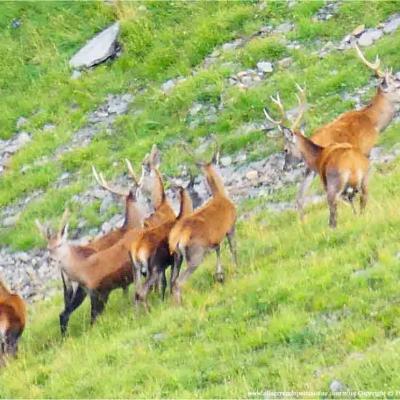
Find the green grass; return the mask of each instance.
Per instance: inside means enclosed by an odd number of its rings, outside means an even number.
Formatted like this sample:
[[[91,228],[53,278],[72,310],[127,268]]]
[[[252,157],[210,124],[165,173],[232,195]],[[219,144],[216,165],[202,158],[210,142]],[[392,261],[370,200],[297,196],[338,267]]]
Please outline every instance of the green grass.
[[[79,217],[84,217],[89,228],[101,224],[114,210],[100,216],[98,203],[79,205],[70,200],[92,183],[90,167],[93,163],[110,178],[124,171],[123,158],[130,158],[136,167],[155,141],[163,151],[162,172],[174,175],[182,163],[190,164],[190,159],[175,146],[182,138],[196,147],[207,134],[216,133],[225,153],[234,153],[245,148],[251,161],[262,158],[281,148],[281,141],[266,138],[262,132],[241,133],[242,125],[263,119],[262,107],[270,103],[269,96],[279,91],[287,109],[295,105],[294,82],[306,83],[309,108],[305,117],[308,132],[354,106],[340,97],[345,92],[353,93],[370,82],[371,72],[361,66],[353,51],[333,52],[321,61],[315,54],[319,42],[338,41],[358,25],[375,26],[400,8],[400,2],[343,2],[336,17],[324,23],[311,20],[323,2],[299,2],[290,9],[285,2],[267,2],[265,8],[254,2],[117,2],[113,7],[99,2],[2,3],[0,17],[1,40],[0,81],[3,96],[0,106],[1,139],[13,136],[20,115],[29,119],[24,129],[33,134],[32,142],[12,157],[8,170],[0,179],[0,207],[5,207],[40,189],[45,193],[26,206],[14,228],[0,229],[0,242],[16,250],[44,246],[34,227],[34,218],[57,221],[66,204],[73,210],[72,230]],[[239,223],[240,268],[234,272],[227,254],[223,255],[228,277],[224,286],[213,283],[213,255],[198,270],[184,290],[184,307],[171,306],[170,298],[163,304],[153,296],[151,315],[134,314],[129,300],[114,292],[108,308],[95,327],[89,327],[88,304],[72,316],[70,336],[62,342],[57,326],[62,296],[30,306],[28,327],[22,339],[20,357],[0,374],[0,398],[132,397],[227,398],[248,396],[250,392],[273,390],[327,390],[332,379],[340,379],[350,390],[393,390],[399,387],[399,368],[398,241],[398,187],[400,163],[375,167],[372,173],[370,202],[365,216],[354,218],[348,208],[340,207],[338,230],[328,230],[326,204],[310,207],[306,224],[300,224],[292,211],[276,215],[262,211],[266,202],[293,201],[296,189],[293,185],[240,206],[240,213],[254,216]],[[103,102],[109,93],[132,93],[135,97],[128,113],[116,120],[111,135],[101,131],[87,147],[69,151],[54,159],[55,150],[70,141],[72,134],[87,123],[87,114]],[[77,80],[71,80],[68,59],[91,36],[117,19],[121,20],[122,57],[86,72]],[[241,36],[249,36],[264,25],[277,25],[288,19],[295,23],[295,29],[287,35],[254,39],[236,51],[223,53],[219,61],[205,70],[201,61],[217,46]],[[288,69],[277,70],[258,86],[245,91],[229,86],[226,78],[263,60],[275,61],[291,55],[294,62]],[[398,33],[384,37],[365,52],[369,59],[379,54],[384,64],[399,70]],[[201,122],[193,129],[188,111],[194,102],[216,106],[224,103],[214,123]],[[397,143],[399,125],[392,124],[379,140],[387,149]],[[180,76],[187,78],[167,96],[159,90],[162,82]],[[72,183],[59,191],[53,184],[66,170],[74,175]],[[301,42],[301,50],[288,49],[284,44],[288,39]],[[13,18],[21,19],[21,28],[13,29],[10,25]],[[41,130],[47,122],[57,126],[51,133]],[[163,340],[153,339],[160,332]],[[48,161],[36,164],[44,156]]]
[[[251,392],[274,390],[326,391],[332,379],[339,379],[351,390],[394,390],[400,382],[397,374],[400,326],[398,296],[399,285],[398,250],[400,216],[397,211],[400,195],[395,189],[400,176],[400,162],[395,162],[388,171],[373,170],[371,181],[371,199],[365,216],[354,217],[348,207],[339,207],[339,228],[334,231],[327,227],[327,206],[323,204],[308,209],[306,224],[301,224],[292,211],[278,215],[260,212],[253,219],[239,223],[238,242],[240,253],[240,266],[235,272],[226,251],[223,255],[228,277],[224,286],[213,282],[214,255],[210,255],[184,289],[184,303],[182,307],[173,306],[169,297],[163,305],[153,294],[151,301],[153,311],[148,315],[134,312],[129,300],[122,297],[120,292],[114,293],[106,311],[94,327],[89,326],[87,303],[72,316],[70,335],[65,341],[61,341],[58,330],[58,313],[61,307],[61,297],[31,307],[29,324],[22,340],[20,356],[0,376],[0,398],[17,397],[123,397],[216,398],[245,397]]]

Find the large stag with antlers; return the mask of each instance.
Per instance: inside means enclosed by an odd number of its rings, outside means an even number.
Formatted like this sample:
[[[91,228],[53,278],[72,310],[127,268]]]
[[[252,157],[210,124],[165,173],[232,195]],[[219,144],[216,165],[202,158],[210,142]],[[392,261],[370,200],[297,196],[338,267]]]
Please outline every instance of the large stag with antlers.
[[[333,143],[323,147],[316,144],[302,133],[298,128],[301,119],[304,112],[305,98],[305,94],[304,90],[300,89],[299,104],[299,113],[295,122],[289,129],[282,124],[288,121],[282,104],[279,98],[276,101],[282,113],[282,119],[278,121],[271,118],[265,109],[265,116],[272,122],[277,125],[284,135],[287,141],[292,147],[292,151],[295,156],[299,158],[303,158],[308,169],[319,173],[322,182],[327,195],[327,199],[330,211],[329,225],[334,228],[337,223],[337,203],[340,196],[351,203],[354,212],[355,212],[353,201],[355,195],[361,191],[360,207],[362,212],[366,205],[368,193],[367,188],[369,162],[367,157],[362,153],[360,149],[353,145],[348,143]]]
[[[218,145],[210,163],[198,163],[204,174],[212,196],[209,201],[192,213],[181,218],[172,229],[169,236],[169,250],[174,256],[174,263],[171,289],[176,301],[181,303],[181,287],[201,263],[206,253],[211,250],[215,250],[217,258],[216,272],[215,275],[216,279],[221,282],[225,279],[220,257],[220,247],[223,240],[227,238],[230,249],[235,265],[237,264],[235,237],[236,210],[235,206],[229,197],[222,180],[214,167],[219,155]],[[179,276],[179,271],[184,258],[186,260],[187,266],[186,270]]]
[[[379,84],[375,95],[370,104],[359,110],[350,111],[343,114],[330,123],[319,128],[309,138],[314,144],[325,147],[334,143],[348,143],[357,148],[366,156],[368,157],[372,147],[376,144],[379,133],[383,131],[391,122],[395,114],[396,108],[400,103],[400,80],[389,71],[383,72],[380,68],[380,61],[378,57],[374,63],[368,62],[356,44],[355,46],[356,52],[363,63],[371,69],[379,79]],[[296,202],[297,208],[302,219],[304,215],[303,209],[304,205],[305,195],[317,171],[315,168],[307,167],[304,179],[300,186]],[[290,140],[286,140],[285,149],[285,169],[296,155],[296,147]]]
[[[0,278],[0,368],[5,362],[7,357],[16,355],[18,348],[18,341],[22,334],[25,327],[26,317],[26,308],[24,300],[17,294],[10,291],[10,290]]]

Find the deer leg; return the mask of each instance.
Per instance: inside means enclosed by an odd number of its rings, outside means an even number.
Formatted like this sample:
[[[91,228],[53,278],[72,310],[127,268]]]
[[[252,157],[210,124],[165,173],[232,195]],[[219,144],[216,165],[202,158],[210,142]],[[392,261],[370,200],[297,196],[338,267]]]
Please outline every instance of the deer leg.
[[[162,299],[163,302],[165,298],[165,293],[167,285],[167,283],[166,272],[164,268],[161,272],[160,270],[158,281],[159,279],[159,287],[160,295]]]
[[[174,260],[171,272],[170,283],[170,289],[172,295],[172,290],[175,283],[179,275],[181,267],[183,261],[183,257],[181,253],[176,252],[175,254],[174,252]]]
[[[361,185],[360,207],[360,214],[363,214],[365,210],[366,205],[368,200],[368,178],[367,176],[363,178]]]
[[[340,183],[340,177],[337,173],[333,173],[328,175],[326,179],[327,183],[326,185],[327,195],[327,199],[330,213],[329,220],[329,226],[332,228],[336,228],[337,224],[337,208],[338,198],[341,192],[340,188],[346,186]]]
[[[143,304],[146,311],[148,312],[149,308],[147,300],[148,293],[151,287],[155,284],[156,284],[159,278],[160,272],[157,267],[154,267],[149,271],[149,275],[146,281],[141,288],[137,288],[135,295],[135,302],[137,306],[141,303]]]
[[[76,309],[80,306],[86,297],[87,293],[82,286],[78,285],[69,301],[66,305],[65,308],[59,317],[61,334],[64,337],[66,333],[70,316],[73,312]]]
[[[238,267],[237,254],[237,249],[235,237],[235,227],[234,225],[230,232],[227,233],[227,238],[229,247],[233,262],[237,270]]]
[[[198,267],[202,260],[205,252],[205,251],[201,246],[197,247],[185,248],[185,257],[187,265],[186,269],[175,281],[172,287],[172,291],[175,301],[180,305],[182,301],[181,294],[181,288],[183,285]]]
[[[216,253],[217,261],[216,267],[216,271],[214,277],[218,282],[223,283],[224,279],[224,273],[221,262],[220,251],[220,245],[217,245],[215,249]]]
[[[93,325],[97,318],[103,311],[108,300],[108,298],[109,292],[100,292],[95,290],[90,292],[91,306],[91,325],[92,323]]]
[[[304,219],[304,208],[305,196],[315,176],[315,172],[308,168],[307,168],[305,172],[304,178],[300,185],[300,186],[296,200],[296,208],[299,214],[301,221],[305,220]]]

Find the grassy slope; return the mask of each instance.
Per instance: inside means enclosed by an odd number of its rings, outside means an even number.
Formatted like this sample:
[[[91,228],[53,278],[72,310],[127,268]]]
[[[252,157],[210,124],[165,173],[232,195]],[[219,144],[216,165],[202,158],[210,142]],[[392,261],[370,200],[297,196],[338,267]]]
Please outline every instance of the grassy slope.
[[[234,273],[227,257],[225,263],[229,270],[226,285],[213,284],[213,255],[196,273],[184,292],[184,307],[171,306],[169,299],[163,305],[155,298],[151,315],[133,314],[130,303],[117,292],[113,294],[110,307],[95,327],[89,328],[87,304],[72,317],[70,337],[62,343],[58,334],[57,313],[61,306],[60,298],[37,305],[31,311],[30,324],[24,337],[19,360],[11,365],[0,378],[0,397],[192,397],[243,397],[252,391],[275,390],[326,390],[331,379],[339,379],[353,390],[388,390],[398,387],[400,380],[396,370],[400,367],[398,337],[400,330],[398,294],[399,289],[398,246],[400,217],[397,211],[400,195],[395,188],[400,178],[400,163],[396,162],[391,168],[374,171],[371,187],[371,199],[366,216],[354,218],[347,207],[341,207],[339,228],[334,232],[327,228],[327,211],[325,205],[310,209],[307,223],[302,226],[291,212],[278,216],[262,213],[252,220],[241,223],[239,228],[240,268]],[[158,342],[153,336],[158,333],[165,337]]]
[[[332,232],[326,228],[326,206],[312,208],[307,225],[301,226],[291,212],[278,216],[262,214],[241,224],[239,229],[240,269],[234,273],[230,269],[226,286],[215,285],[212,280],[213,257],[195,275],[185,291],[185,307],[178,308],[155,301],[151,316],[133,315],[129,302],[116,292],[112,297],[110,306],[95,328],[89,329],[87,306],[74,315],[71,322],[71,336],[64,343],[59,340],[57,317],[62,301],[58,299],[35,305],[30,312],[30,322],[22,342],[20,359],[0,375],[0,397],[158,397],[197,397],[242,396],[255,390],[308,389],[325,389],[332,378],[340,379],[353,389],[397,388],[400,382],[395,370],[399,367],[397,335],[400,325],[396,296],[398,289],[397,233],[399,196],[395,190],[400,174],[400,165],[397,161],[390,169],[382,167],[372,175],[370,207],[365,217],[354,219],[348,209],[340,210],[339,230]],[[352,91],[368,83],[369,74],[349,52],[331,55],[321,62],[311,55],[313,38],[340,38],[352,27],[364,22],[371,27],[399,8],[399,2],[344,4],[338,17],[326,23],[312,23],[310,18],[321,3],[299,3],[290,13],[284,4],[272,3],[261,12],[252,3],[150,3],[146,12],[139,11],[136,4],[110,8],[100,4],[41,4],[30,7],[6,3],[6,12],[0,16],[0,27],[7,30],[9,19],[24,14],[23,25],[18,33],[9,30],[8,47],[15,49],[2,62],[0,69],[2,79],[11,65],[16,65],[15,74],[23,79],[6,92],[1,111],[4,137],[10,136],[17,118],[22,114],[29,116],[39,108],[43,111],[30,118],[29,128],[35,133],[33,144],[15,155],[8,175],[0,179],[0,204],[4,205],[37,188],[48,188],[63,170],[79,173],[77,183],[57,193],[49,189],[44,197],[28,207],[16,228],[1,233],[1,241],[16,247],[39,245],[32,223],[33,217],[56,217],[71,196],[84,188],[90,165],[93,161],[105,169],[124,156],[139,160],[154,140],[161,144],[166,154],[164,168],[172,172],[182,160],[169,143],[183,136],[195,142],[210,131],[218,132],[228,152],[247,144],[257,158],[273,149],[256,133],[243,138],[229,133],[245,122],[260,118],[262,107],[270,94],[279,89],[283,97],[293,103],[293,81],[307,82],[312,107],[307,116],[310,126],[314,127],[351,106],[338,98],[344,90]],[[218,102],[228,70],[220,65],[189,78],[167,98],[158,91],[160,83],[179,74],[186,75],[218,44],[236,36],[238,32],[250,33],[263,24],[285,20],[289,13],[299,27],[290,36],[304,44],[306,50],[290,52],[296,61],[289,70],[278,72],[261,86],[244,93],[229,88],[223,93],[229,100],[216,123],[189,131],[185,120],[186,112],[194,100]],[[143,109],[143,114],[120,117],[114,137],[101,136],[84,151],[66,155],[62,159],[21,176],[18,168],[52,151],[85,122],[85,113],[101,101],[108,92],[134,91],[145,83],[148,92],[137,96],[133,107]],[[66,61],[81,42],[114,18],[115,13],[122,19],[125,54],[112,64],[99,67],[79,81],[70,81]],[[250,68],[260,59],[289,54],[275,38],[252,43],[239,52],[225,55],[226,59]],[[366,54],[373,56],[377,51],[388,64],[399,70],[396,45],[400,37],[400,33],[382,40]],[[23,55],[34,61],[35,50],[48,50],[49,46],[56,50],[34,63],[19,62]],[[55,122],[58,127],[54,136],[43,134],[40,129],[45,122]],[[389,145],[395,141],[397,127],[393,126],[382,138]],[[94,205],[83,211],[98,221]],[[262,151],[252,148],[252,143],[261,141],[267,145]],[[71,114],[70,104],[79,103],[79,110]],[[165,334],[164,340],[158,341],[152,337],[157,333]],[[76,30],[66,29],[74,23]]]

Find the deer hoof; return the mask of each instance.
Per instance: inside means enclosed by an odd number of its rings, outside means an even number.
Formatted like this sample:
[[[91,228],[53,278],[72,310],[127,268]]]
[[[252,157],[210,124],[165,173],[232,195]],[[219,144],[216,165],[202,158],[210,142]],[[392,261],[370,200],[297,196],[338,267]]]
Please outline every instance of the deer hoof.
[[[214,274],[214,279],[218,282],[223,283],[225,279],[224,274],[223,272],[218,272]]]

